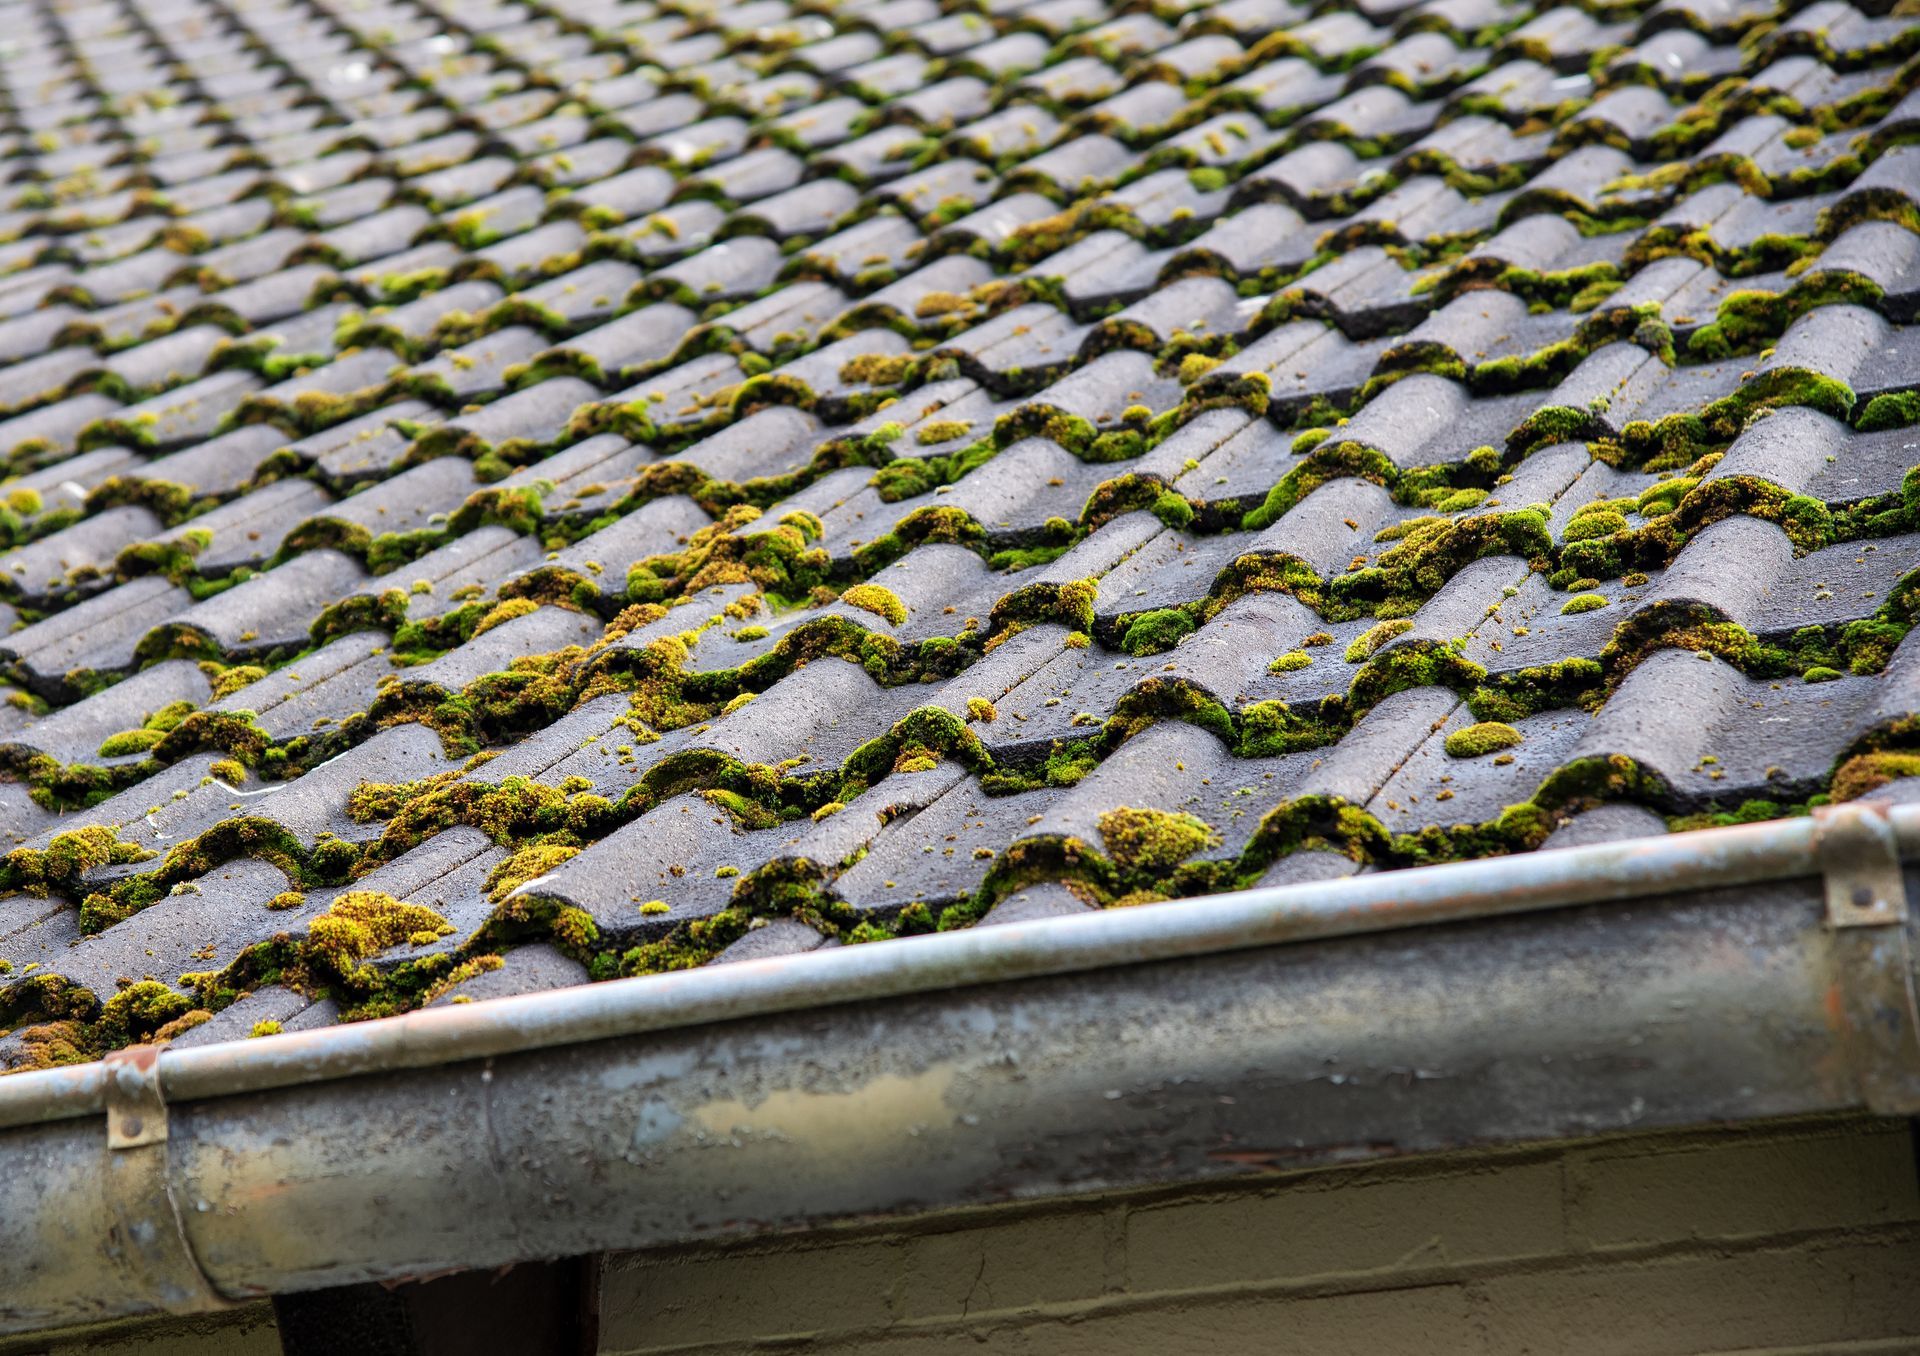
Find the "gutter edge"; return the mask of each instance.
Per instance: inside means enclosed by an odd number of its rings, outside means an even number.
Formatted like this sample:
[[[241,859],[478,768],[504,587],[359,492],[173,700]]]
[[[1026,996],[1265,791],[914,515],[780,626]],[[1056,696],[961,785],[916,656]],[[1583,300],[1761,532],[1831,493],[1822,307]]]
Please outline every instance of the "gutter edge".
[[[1824,808],[1809,817],[1351,876],[1340,880],[1250,889],[1098,913],[942,933],[880,946],[851,947],[574,986],[275,1036],[158,1052],[155,1078],[168,1101],[187,1101],[443,1064],[845,1003],[1295,942],[1627,900],[1656,894],[1833,874],[1861,841],[1883,840],[1897,860],[1920,853],[1920,806],[1867,801]],[[110,1060],[0,1077],[0,1129],[99,1115],[108,1110]],[[1850,844],[1846,854],[1822,850],[1835,839]]]

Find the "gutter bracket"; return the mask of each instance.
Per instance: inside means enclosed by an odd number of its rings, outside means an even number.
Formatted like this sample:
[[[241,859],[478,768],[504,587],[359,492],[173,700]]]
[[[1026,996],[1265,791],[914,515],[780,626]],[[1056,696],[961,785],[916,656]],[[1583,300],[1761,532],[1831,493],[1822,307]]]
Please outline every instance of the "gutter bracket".
[[[1872,804],[1846,803],[1819,811],[1817,849],[1826,888],[1827,925],[1834,930],[1904,924],[1909,914],[1898,843],[1890,820]]]
[[[1898,840],[1884,804],[1854,801],[1816,811],[1816,851],[1825,886],[1826,921],[1834,966],[1830,1010],[1836,1014],[1866,1106],[1876,1114],[1920,1115],[1920,1003],[1916,999],[1913,955],[1908,936],[1909,907]]]
[[[201,1313],[231,1307],[201,1269],[193,1253],[168,1181],[168,1112],[158,1075],[158,1047],[136,1046],[107,1054],[104,1063],[107,1143],[103,1185],[115,1222],[104,1247],[126,1269],[131,1284],[172,1313]]]

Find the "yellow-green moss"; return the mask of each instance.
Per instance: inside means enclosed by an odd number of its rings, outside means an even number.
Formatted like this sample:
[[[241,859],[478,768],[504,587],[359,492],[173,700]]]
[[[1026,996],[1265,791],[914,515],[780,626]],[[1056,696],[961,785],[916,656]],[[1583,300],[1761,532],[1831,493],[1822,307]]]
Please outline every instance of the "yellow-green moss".
[[[1498,722],[1481,722],[1450,733],[1443,742],[1447,754],[1456,758],[1475,758],[1520,745],[1524,741],[1521,733],[1510,725]]]
[[[839,378],[848,384],[894,385],[903,381],[914,371],[917,359],[910,355],[867,354],[852,358],[842,365]]]
[[[1627,528],[1628,523],[1623,513],[1613,508],[1603,508],[1592,511],[1584,510],[1571,519],[1564,530],[1564,541],[1571,542],[1589,540],[1612,535]]]
[[[451,934],[453,929],[444,917],[426,907],[402,902],[380,891],[354,890],[340,895],[327,912],[312,919],[308,926],[308,942],[313,951],[341,973],[349,972],[365,958],[407,942],[420,942]]]
[[[98,757],[119,757],[146,752],[165,737],[166,731],[144,727],[119,732],[109,736],[99,746]]]
[[[907,609],[899,596],[885,586],[868,583],[855,585],[841,594],[841,602],[883,618],[895,626],[903,625],[907,618]]]
[[[530,614],[538,610],[540,605],[536,600],[525,597],[514,597],[500,602],[485,614],[475,626],[472,635],[477,636],[518,617]]]
[[[1132,620],[1122,638],[1121,647],[1131,655],[1143,655],[1161,652],[1170,649],[1195,628],[1194,618],[1184,609],[1171,608],[1147,612]]]
[[[1196,853],[1219,842],[1218,836],[1206,822],[1188,813],[1122,806],[1101,814],[1097,825],[1110,858],[1125,870],[1164,871]]]
[[[1221,359],[1198,353],[1190,353],[1180,360],[1178,371],[1178,379],[1182,385],[1191,385],[1220,365]]]
[[[214,680],[211,694],[212,700],[219,700],[248,685],[265,677],[266,671],[263,667],[255,665],[239,665],[225,670]]]
[[[512,854],[493,868],[485,883],[486,895],[497,904],[527,884],[547,874],[580,852],[576,847],[548,844],[526,847]]]
[[[971,425],[965,421],[953,420],[937,420],[922,424],[916,432],[916,441],[923,446],[931,446],[959,439],[966,436],[971,430]]]
[[[1414,624],[1411,619],[1401,618],[1378,623],[1352,641],[1345,651],[1344,658],[1348,664],[1359,664],[1371,657],[1392,639],[1412,629]]]

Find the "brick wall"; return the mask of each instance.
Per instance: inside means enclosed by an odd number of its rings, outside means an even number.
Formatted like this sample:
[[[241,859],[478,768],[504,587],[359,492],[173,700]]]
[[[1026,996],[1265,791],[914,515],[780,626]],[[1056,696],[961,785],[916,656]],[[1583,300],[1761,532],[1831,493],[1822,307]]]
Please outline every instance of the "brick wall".
[[[602,1280],[602,1351],[626,1354],[732,1350],[778,1339],[781,1350],[887,1353],[1299,1352],[1330,1356],[1407,1352],[1682,1353],[1737,1351],[1920,1352],[1920,1199],[1909,1123],[1857,1121],[1599,1142],[1578,1147],[1475,1154],[1290,1175],[1208,1192],[1132,1194],[1048,1207],[1015,1207],[780,1244],[715,1246],[609,1259]]]

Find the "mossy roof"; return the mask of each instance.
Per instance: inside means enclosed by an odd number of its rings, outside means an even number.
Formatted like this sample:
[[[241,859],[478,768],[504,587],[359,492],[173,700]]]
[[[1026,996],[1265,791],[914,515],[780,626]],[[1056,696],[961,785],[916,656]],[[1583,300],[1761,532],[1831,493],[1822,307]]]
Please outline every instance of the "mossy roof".
[[[670,0],[92,0],[58,7],[11,4],[0,64],[0,547],[0,852],[0,1069],[84,1060],[129,1040],[209,1041],[594,980],[1277,883],[1802,813],[1827,800],[1897,792],[1920,767],[1919,591],[1920,27],[1876,3],[1804,12],[1789,3],[1548,6],[1395,0],[1337,5],[765,1],[734,9]]]

